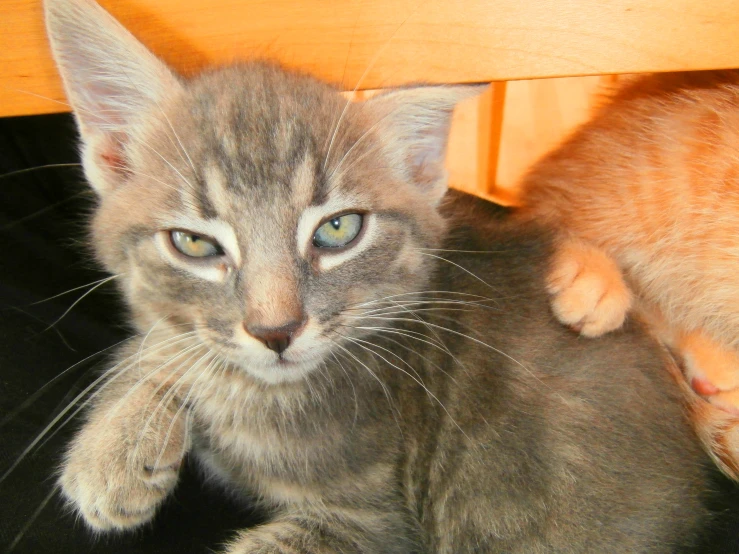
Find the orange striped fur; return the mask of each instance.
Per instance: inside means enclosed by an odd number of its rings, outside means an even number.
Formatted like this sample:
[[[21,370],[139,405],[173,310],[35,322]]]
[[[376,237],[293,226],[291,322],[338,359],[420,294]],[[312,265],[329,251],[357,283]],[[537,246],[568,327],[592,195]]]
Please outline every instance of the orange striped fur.
[[[739,422],[739,71],[655,75],[641,78],[626,85],[568,140],[534,166],[522,182],[523,215],[554,225],[561,233],[560,247],[550,278],[554,312],[564,322],[577,328],[585,335],[594,336],[619,327],[631,306],[629,290],[634,292],[634,306],[660,339],[681,356],[686,381],[705,401],[689,397],[697,430],[727,473],[739,477],[739,440],[730,437]]]

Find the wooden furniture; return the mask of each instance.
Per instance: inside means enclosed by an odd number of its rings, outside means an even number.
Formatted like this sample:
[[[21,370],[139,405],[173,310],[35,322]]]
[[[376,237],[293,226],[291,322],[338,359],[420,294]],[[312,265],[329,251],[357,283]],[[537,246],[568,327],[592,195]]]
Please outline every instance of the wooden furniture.
[[[269,57],[337,83],[346,90],[374,89],[409,82],[496,82],[481,99],[459,110],[450,154],[453,184],[504,201],[513,201],[509,188],[526,165],[586,116],[591,94],[604,79],[520,82],[521,79],[739,67],[739,0],[153,0],[101,0],[101,4],[161,57],[186,75],[208,64],[258,57]],[[46,113],[67,110],[44,34],[40,0],[3,0],[0,4],[0,116]]]

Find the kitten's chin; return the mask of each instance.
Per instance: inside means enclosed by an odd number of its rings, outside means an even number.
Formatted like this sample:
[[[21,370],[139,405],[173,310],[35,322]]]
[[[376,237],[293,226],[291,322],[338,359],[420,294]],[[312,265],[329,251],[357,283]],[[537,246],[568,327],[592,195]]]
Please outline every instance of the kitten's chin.
[[[250,364],[246,361],[239,364],[249,375],[262,382],[272,385],[277,385],[285,383],[293,383],[301,380],[318,368],[323,362],[322,358],[317,357],[311,360],[291,361],[288,359],[280,359],[271,364]]]

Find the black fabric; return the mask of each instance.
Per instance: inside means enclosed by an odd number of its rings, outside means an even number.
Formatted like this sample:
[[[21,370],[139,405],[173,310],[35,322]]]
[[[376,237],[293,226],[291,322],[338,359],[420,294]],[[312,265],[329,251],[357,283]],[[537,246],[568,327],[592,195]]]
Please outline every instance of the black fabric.
[[[51,164],[78,163],[75,128],[69,115],[0,119],[0,253],[0,373],[0,474],[6,474],[46,426],[97,376],[96,370],[105,362],[106,349],[126,337],[123,312],[109,283],[93,291],[50,328],[87,289],[80,290],[34,305],[59,293],[106,277],[96,268],[84,245],[86,216],[95,200],[82,183],[79,167],[39,169],[20,174],[11,172]],[[182,482],[151,526],[131,534],[94,538],[54,494],[54,474],[63,448],[79,421],[77,414],[58,431],[52,431],[0,481],[0,551],[5,551],[20,537],[12,552],[40,554],[97,552],[104,553],[202,553],[214,551],[237,530],[259,522],[259,514],[230,501],[225,493],[205,484],[186,463]],[[707,531],[702,552],[714,554],[739,554],[739,488],[717,475],[713,500],[717,515],[715,525]],[[85,363],[73,365],[98,352],[102,352]]]
[[[52,327],[48,328],[85,292],[86,288],[34,305],[61,292],[99,280],[107,275],[97,270],[83,241],[86,235],[85,216],[93,206],[94,195],[85,187],[79,167],[41,169],[17,175],[9,172],[46,165],[78,162],[74,124],[68,114],[36,117],[0,119],[0,176],[0,234],[0,303],[0,474],[4,474],[38,435],[97,375],[104,362],[107,348],[128,336],[124,326],[124,312],[109,283],[92,292]],[[211,553],[237,530],[257,523],[257,514],[230,501],[225,493],[202,483],[194,468],[186,465],[181,484],[152,524],[132,534],[93,537],[66,507],[56,493],[40,512],[36,513],[54,488],[54,477],[61,453],[80,419],[78,415],[21,461],[0,483],[0,553],[5,551],[22,535],[12,552],[40,554],[97,552],[104,553]],[[17,410],[49,381],[71,368],[21,411]],[[74,364],[102,350],[98,356],[73,368]]]

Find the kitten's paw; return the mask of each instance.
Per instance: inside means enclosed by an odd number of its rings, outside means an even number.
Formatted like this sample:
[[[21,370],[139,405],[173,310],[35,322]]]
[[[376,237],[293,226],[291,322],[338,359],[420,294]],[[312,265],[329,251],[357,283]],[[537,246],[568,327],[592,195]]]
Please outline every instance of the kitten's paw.
[[[547,280],[547,289],[552,295],[551,306],[556,317],[563,323],[575,329],[585,336],[596,337],[621,327],[632,304],[632,295],[624,281],[620,270],[614,261],[600,250],[584,243],[568,240],[558,246]]]
[[[176,485],[180,466],[187,447],[186,423],[182,417],[171,425],[173,419],[165,417],[166,423],[159,429],[149,428],[146,433],[141,433],[141,417],[134,419],[136,426],[117,417],[111,420],[103,416],[87,423],[72,443],[64,462],[60,479],[63,495],[93,529],[101,531],[131,529],[152,520],[158,506]]]
[[[700,397],[693,392],[692,397],[688,399],[693,421],[697,432],[708,452],[722,471],[731,478],[739,482],[739,416],[735,414],[722,409]]]
[[[684,395],[685,404],[688,410],[692,424],[706,451],[712,458],[720,469],[730,478],[739,481],[739,417],[721,409],[708,402],[694,390],[685,378],[684,360],[679,364],[676,357],[668,354],[665,358],[665,366]]]
[[[686,379],[695,392],[714,405],[739,417],[739,356],[736,352],[728,350],[705,335],[699,332],[691,332],[681,337],[678,347],[683,358],[683,365]]]

